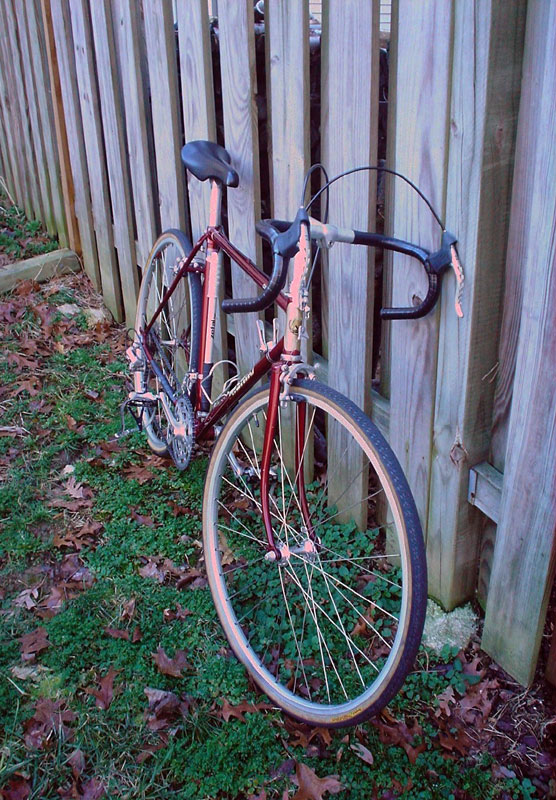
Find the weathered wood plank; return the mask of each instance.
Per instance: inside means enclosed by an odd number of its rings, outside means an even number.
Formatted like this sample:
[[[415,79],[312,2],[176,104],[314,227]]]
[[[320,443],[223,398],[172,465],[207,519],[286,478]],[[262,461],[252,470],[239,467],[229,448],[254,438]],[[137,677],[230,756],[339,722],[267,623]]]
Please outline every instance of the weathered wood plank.
[[[8,145],[8,130],[6,124],[6,120],[7,116],[4,104],[2,70],[1,55],[0,57],[0,147],[2,162],[0,175],[4,180],[9,191],[12,196],[16,194],[14,175],[12,168],[12,153],[10,153]]]
[[[23,60],[24,54],[20,38],[12,0],[5,0],[4,9],[8,46],[11,50],[13,78],[17,112],[19,116],[19,132],[22,137],[27,182],[29,189],[33,218],[43,220],[44,214],[38,175],[37,163],[31,131],[32,125],[29,114],[33,98],[28,99],[26,95],[24,75],[25,69]]]
[[[80,260],[74,251],[67,249],[61,249],[52,252],[14,263],[0,269],[0,292],[5,292],[11,290],[17,282],[24,280],[32,280],[40,282],[48,280],[54,276],[79,271],[81,267]]]
[[[31,49],[34,44],[35,49],[40,47],[40,41],[36,38],[31,41],[25,5],[21,1],[14,4],[21,58],[23,66],[22,74],[30,134],[30,140],[33,152],[33,167],[36,171],[36,178],[38,185],[41,209],[41,219],[50,235],[55,235],[57,231],[53,212],[48,171],[46,167],[47,161],[44,147],[42,125],[39,119],[38,100],[38,95],[34,76]]]
[[[149,117],[148,104],[146,100],[141,69],[141,57],[139,27],[137,16],[137,4],[132,0],[116,0],[114,5],[115,31],[119,46],[121,73],[121,87],[125,114],[127,146],[133,191],[133,199],[138,241],[137,254],[139,264],[144,267],[158,231],[154,186],[155,180],[151,170],[148,133]]]
[[[61,181],[60,161],[57,148],[55,123],[53,111],[53,94],[46,57],[47,44],[46,39],[47,33],[40,21],[42,21],[39,0],[25,0],[25,12],[33,74],[40,131],[45,155],[45,163],[41,167],[47,174],[51,205],[52,220],[62,246],[66,247],[68,243],[68,234]]]
[[[216,141],[216,129],[213,80],[208,11],[205,0],[192,0],[188,4],[177,4],[177,12],[182,102],[185,138],[186,142],[198,139]],[[187,182],[192,242],[196,241],[209,222],[210,183],[199,181],[191,175],[187,175]],[[227,358],[227,316],[218,308],[214,340],[214,363]],[[212,382],[212,398],[216,398],[221,392],[229,373],[227,364],[222,364],[214,370]],[[224,281],[219,285],[220,301],[224,294]]]
[[[483,462],[471,468],[469,472],[468,497],[468,502],[475,506],[493,521],[497,523],[499,521],[501,497],[503,481],[503,475],[491,465],[487,462]]]
[[[556,153],[552,145],[556,136],[556,6],[550,3],[532,3],[528,8],[523,67],[523,86],[534,87],[531,103],[520,111],[519,127],[525,126],[546,142],[538,149],[536,159],[527,161],[533,177],[524,183],[527,194],[515,194],[510,225],[524,226],[521,236],[527,243],[522,264],[524,275],[522,310],[517,352],[512,405],[508,429],[503,491],[482,643],[483,648],[514,677],[523,684],[529,684],[534,675],[555,564],[556,496],[554,489],[556,478],[556,373],[552,367],[556,350],[556,183]],[[520,133],[518,146],[523,146],[528,137]],[[524,215],[521,204],[530,205],[530,215]]]
[[[160,212],[162,229],[173,227],[186,229],[186,215],[184,181],[184,169],[180,157],[182,139],[180,130],[175,38],[171,0],[152,0],[143,7],[151,98]]]
[[[323,108],[321,119],[323,161],[331,176],[355,166],[376,163],[378,119],[378,59],[379,3],[374,1],[364,4],[349,4],[331,0],[325,8],[325,35],[321,46],[326,49]],[[374,298],[374,250],[338,244],[329,253],[328,280],[328,352],[330,385],[344,393],[366,412],[370,412],[371,357],[372,353],[372,313]],[[362,172],[346,177],[330,193],[330,219],[335,224],[362,230],[375,230],[376,172]],[[352,453],[342,430],[335,425],[329,433],[329,467],[342,457],[342,469],[332,469],[332,475],[338,477],[329,481],[329,499],[331,503],[342,493],[348,507],[352,507],[357,497],[365,497],[368,489],[366,470],[362,468],[358,452]],[[364,91],[353,93],[354,74]],[[366,507],[361,509],[360,525],[366,525]],[[345,485],[352,485],[346,494]]]
[[[448,610],[474,595],[482,520],[467,501],[469,465],[486,460],[489,452],[494,384],[484,379],[496,362],[501,314],[501,300],[521,74],[525,5],[524,0],[509,0],[502,5],[468,1],[455,5],[451,115],[446,210],[447,228],[458,235],[460,255],[465,268],[464,317],[460,320],[454,312],[455,278],[450,273],[444,280],[441,302],[432,463],[427,542],[430,591]]]
[[[122,309],[122,297],[113,237],[109,190],[106,167],[105,150],[102,136],[101,113],[98,94],[87,0],[73,0],[70,5],[75,57],[75,66],[79,91],[79,97],[91,194],[92,207],[104,301],[115,319],[120,322],[123,318]]]
[[[68,0],[49,0],[49,5],[43,0],[43,19],[51,31],[55,41],[56,53],[50,59],[51,76],[57,66],[60,82],[60,93],[56,90],[55,109],[59,150],[63,167],[64,197],[67,219],[71,220],[71,209],[74,207],[79,226],[79,236],[85,271],[98,291],[101,286],[100,273],[91,207],[90,189],[78,92]],[[65,158],[65,146],[67,142],[71,171]]]
[[[256,263],[261,264],[261,243],[255,232],[255,223],[260,217],[259,154],[257,130],[257,114],[255,102],[256,78],[252,3],[248,0],[219,3],[219,29],[223,107],[226,147],[229,152],[240,179],[238,188],[230,189],[227,194],[229,235],[234,244]],[[255,321],[257,314],[237,314],[235,321],[236,353],[240,371],[245,373],[259,356],[259,344]],[[257,296],[258,291],[253,282],[236,266],[232,264],[232,285],[234,296],[241,297]]]
[[[118,254],[119,275],[122,293],[125,318],[128,327],[133,327],[135,323],[138,289],[137,263],[130,191],[131,186],[125,142],[115,49],[112,27],[112,20],[108,0],[98,0],[90,6],[96,61],[103,128],[104,145],[106,154],[114,228],[114,241]]]
[[[0,37],[0,53],[1,57],[0,72],[0,81],[2,81],[2,89],[3,105],[6,123],[6,129],[8,136],[8,147],[11,154],[15,188],[14,197],[18,204],[24,209],[27,216],[32,218],[33,212],[33,207],[26,174],[26,163],[22,133],[20,132],[21,124],[19,105],[15,93],[15,84],[14,63],[10,41],[10,36],[6,35],[8,30],[7,16],[7,8],[4,3],[0,3],[0,28],[6,33]]]
[[[415,3],[410,0],[400,0],[395,38],[394,72],[391,76],[389,98],[394,91],[395,115],[395,135],[390,154],[393,160],[391,166],[414,181],[426,195],[439,213],[443,213],[449,113],[449,80],[451,65],[450,51],[452,16],[452,4],[434,0]],[[390,321],[390,442],[409,482],[424,529],[428,514],[428,507],[436,369],[438,314],[433,312],[428,317],[413,321]],[[426,206],[410,188],[396,178],[393,205],[387,227],[397,236],[435,250],[440,242],[440,230]],[[395,255],[392,260],[392,305],[408,307],[413,305],[414,297],[423,298],[427,283],[421,265],[407,257]]]
[[[59,70],[51,14],[50,0],[40,0],[40,13],[37,8],[38,24],[42,22],[48,71],[51,102],[49,109],[52,114],[54,127],[50,134],[55,138],[55,158],[59,170],[59,177],[62,196],[63,210],[59,225],[60,241],[64,240],[63,225],[67,233],[67,241],[71,249],[79,253],[83,253],[75,204],[75,188],[72,174],[66,125],[63,105]],[[51,177],[51,186],[56,182]],[[86,264],[85,269],[90,269]]]

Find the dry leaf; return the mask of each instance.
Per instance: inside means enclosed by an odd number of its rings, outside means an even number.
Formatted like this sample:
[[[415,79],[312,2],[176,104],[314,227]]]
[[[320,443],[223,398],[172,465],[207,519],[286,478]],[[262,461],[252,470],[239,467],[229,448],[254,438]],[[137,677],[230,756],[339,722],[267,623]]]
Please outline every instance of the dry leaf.
[[[117,639],[130,640],[130,635],[128,631],[123,629],[117,629],[112,627],[108,627],[104,629],[104,633],[109,636],[113,638]]]
[[[25,778],[16,774],[17,775],[12,776],[6,785],[2,789],[2,796],[3,800],[26,800],[29,798],[31,791],[31,786]]]
[[[96,706],[101,709],[104,710],[108,709],[113,699],[114,692],[113,685],[114,678],[118,672],[111,665],[108,672],[100,681],[100,688],[99,690],[88,688],[85,690],[96,698]]]
[[[49,699],[42,699],[37,702],[34,716],[24,723],[24,739],[26,747],[30,749],[41,749],[46,744],[50,742],[53,734],[67,741],[71,740],[73,733],[65,724],[73,722],[76,718],[76,714],[68,709],[63,700],[53,701]]]
[[[337,775],[330,775],[320,779],[313,770],[306,765],[298,762],[296,766],[296,776],[292,779],[299,788],[292,800],[323,800],[324,793],[337,794],[345,788],[339,781]]]
[[[161,673],[178,678],[182,677],[182,669],[192,669],[191,665],[188,663],[185,651],[181,650],[176,651],[174,658],[172,659],[167,655],[162,647],[159,647],[156,652],[152,654],[154,662]]]
[[[373,765],[374,761],[374,758],[370,750],[360,743],[356,742],[349,747],[357,756],[359,758],[369,765]]]
[[[40,627],[20,638],[21,647],[20,649],[22,661],[32,661],[38,653],[50,646],[48,639],[48,633],[44,627]]]

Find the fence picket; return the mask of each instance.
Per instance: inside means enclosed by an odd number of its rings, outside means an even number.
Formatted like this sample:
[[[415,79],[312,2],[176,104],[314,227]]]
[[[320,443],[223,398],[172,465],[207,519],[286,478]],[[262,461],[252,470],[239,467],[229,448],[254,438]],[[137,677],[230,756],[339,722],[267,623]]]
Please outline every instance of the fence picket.
[[[67,225],[63,199],[60,170],[60,161],[56,144],[55,128],[52,104],[52,95],[50,89],[45,52],[46,48],[45,31],[38,23],[37,16],[41,14],[38,0],[25,0],[25,18],[21,23],[27,27],[31,60],[29,67],[34,73],[34,88],[37,106],[38,122],[44,153],[44,160],[50,196],[52,222],[62,247],[67,247],[68,243]]]
[[[68,0],[50,0],[50,7],[52,26],[56,47],[56,55],[59,72],[61,92],[69,152],[75,195],[75,212],[79,225],[80,242],[85,270],[98,291],[101,287],[100,271],[97,255],[97,247],[91,207],[90,187],[77,83],[69,7]],[[43,20],[46,9],[46,2],[43,6]]]
[[[525,4],[520,0],[509,0],[503,6],[462,3],[455,8],[453,55],[453,75],[449,148],[446,223],[449,230],[456,230],[465,271],[464,317],[459,320],[454,311],[455,278],[451,273],[443,281],[439,330],[433,448],[429,505],[427,549],[430,591],[449,609],[473,596],[476,580],[481,517],[467,502],[468,467],[488,458],[492,417],[493,383],[483,379],[496,362],[500,311],[516,123],[515,110],[519,105]]]
[[[250,258],[257,263],[261,264],[261,243],[256,235],[255,223],[260,217],[259,155],[255,98],[256,82],[253,19],[253,8],[250,0],[219,3],[219,32],[224,122],[226,145],[239,176],[239,187],[227,191],[229,237]],[[235,315],[235,335],[237,359],[241,372],[245,372],[259,356],[259,343],[255,322],[256,314]],[[254,297],[258,292],[252,281],[236,266],[232,264],[232,284],[234,297]]]
[[[163,229],[173,227],[186,228],[186,215],[183,167],[180,157],[181,135],[178,113],[178,98],[175,38],[171,0],[152,0],[143,7],[151,98],[154,138],[161,224]]]
[[[323,160],[331,176],[354,166],[376,163],[378,119],[378,57],[379,3],[374,1],[363,6],[330,0],[323,10],[323,91],[321,124]],[[354,248],[338,243],[328,255],[328,383],[341,391],[369,414],[371,402],[372,313],[374,294],[374,253],[368,248]],[[376,173],[363,172],[345,178],[330,189],[330,220],[335,224],[361,230],[375,230]],[[362,469],[358,453],[353,454],[342,431],[337,428],[330,437],[334,453],[329,453],[329,467],[341,455],[343,468],[331,470],[336,479],[329,484],[330,504],[343,491],[338,483],[353,484],[345,497],[365,497],[368,491],[366,470]],[[356,95],[353,91],[354,74],[366,91]],[[366,512],[361,505],[359,525],[366,526]]]
[[[395,96],[395,139],[390,150],[391,166],[414,181],[426,195],[440,214],[444,212],[445,168],[447,156],[447,129],[449,118],[449,79],[451,64],[451,46],[452,5],[438,0],[415,3],[410,0],[400,0],[396,35],[395,72],[390,78]],[[390,327],[390,443],[398,458],[410,485],[426,536],[435,390],[438,318],[437,311],[424,319],[387,322]],[[419,243],[435,250],[440,244],[440,230],[425,204],[398,179],[391,179],[394,200],[388,229],[400,238]],[[406,257],[394,253],[392,260],[392,306],[412,307],[415,297],[425,298],[426,282],[421,265]]]
[[[556,50],[556,5],[532,3],[528,7],[523,67],[524,102],[520,110],[517,161],[521,164],[522,192],[514,191],[510,224],[512,242],[523,242],[523,288],[522,311],[517,350],[512,404],[509,422],[501,504],[482,640],[482,647],[521,683],[528,684],[533,680],[555,565],[556,497],[553,484],[556,471],[556,405],[556,375],[553,365],[556,348],[556,247],[554,233],[556,229],[556,153],[552,144],[556,136],[556,68],[553,55]],[[529,142],[532,137],[542,139],[533,161],[530,157]]]
[[[36,178],[40,199],[40,212],[36,218],[42,219],[49,234],[56,235],[56,226],[52,206],[48,171],[42,168],[46,161],[42,130],[42,126],[39,120],[38,107],[33,71],[31,49],[32,44],[28,35],[28,26],[25,5],[21,2],[15,2],[14,7],[17,22],[18,38],[22,62],[24,66],[22,70],[22,89],[25,93],[30,132],[30,144],[32,148],[33,160],[28,166],[36,166]],[[35,39],[34,43],[35,47],[40,47],[40,40]]]
[[[121,285],[125,316],[128,327],[133,327],[135,322],[138,287],[138,280],[133,223],[130,194],[131,187],[123,127],[122,112],[118,87],[118,75],[112,26],[112,20],[108,0],[98,0],[90,6],[98,79],[101,108],[103,133],[114,225],[114,241],[118,254],[119,276]]]
[[[122,298],[114,242],[110,201],[97,86],[87,0],[72,0],[70,7],[74,44],[75,62],[87,161],[90,183],[92,208],[95,227],[103,294],[107,307],[117,321],[122,321]]]

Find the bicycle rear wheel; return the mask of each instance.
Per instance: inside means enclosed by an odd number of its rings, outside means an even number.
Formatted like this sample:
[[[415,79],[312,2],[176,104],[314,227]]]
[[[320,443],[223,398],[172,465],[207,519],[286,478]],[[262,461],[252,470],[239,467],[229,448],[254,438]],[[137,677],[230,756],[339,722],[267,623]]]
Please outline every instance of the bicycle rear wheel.
[[[232,648],[260,688],[289,715],[314,725],[337,727],[357,723],[378,712],[397,692],[414,661],[422,633],[426,602],[426,569],[423,539],[414,501],[397,460],[375,425],[351,402],[333,390],[312,380],[296,380],[288,400],[280,407],[271,463],[270,505],[276,542],[283,557],[271,561],[261,517],[260,486],[261,441],[268,403],[268,388],[255,391],[233,412],[219,436],[210,461],[205,486],[203,516],[205,556],[208,580],[220,620]],[[291,420],[298,420],[305,473],[305,500],[291,452]]]
[[[200,275],[189,272],[166,303],[147,335],[147,344],[154,360],[176,395],[187,395],[190,401],[194,403],[194,386],[188,386],[187,374],[198,372],[202,303],[202,288]],[[140,289],[135,328],[136,344],[142,332],[147,327],[191,248],[189,240],[181,231],[172,229],[162,233],[155,243],[147,261]],[[151,449],[159,455],[167,455],[171,446],[172,436],[161,402],[157,400],[142,411],[142,423]],[[161,389],[160,380],[145,359],[140,372],[144,391],[149,392],[158,397]]]

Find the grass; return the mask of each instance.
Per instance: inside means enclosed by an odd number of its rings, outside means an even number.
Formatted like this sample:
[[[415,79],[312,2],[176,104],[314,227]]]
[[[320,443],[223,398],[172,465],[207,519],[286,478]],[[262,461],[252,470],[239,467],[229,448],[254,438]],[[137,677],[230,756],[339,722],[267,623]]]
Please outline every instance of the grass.
[[[200,456],[184,474],[150,453],[139,433],[115,444],[125,376],[123,331],[104,325],[85,331],[79,317],[67,318],[57,310],[61,304],[96,302],[77,276],[55,281],[41,293],[29,283],[4,299],[0,312],[8,320],[1,345],[6,373],[1,391],[0,488],[0,599],[0,782],[5,797],[216,798],[293,798],[296,763],[307,764],[320,778],[336,774],[345,788],[337,797],[477,800],[536,797],[529,780],[502,775],[493,756],[469,745],[465,754],[441,746],[441,737],[458,731],[439,727],[436,698],[449,687],[463,694],[474,682],[450,649],[437,658],[423,650],[419,663],[378,727],[371,722],[349,731],[309,731],[272,710],[240,711],[226,722],[221,708],[225,698],[232,706],[264,702],[249,682],[244,670],[232,656],[218,624],[207,587],[177,588],[178,576],[201,564],[201,501],[206,459]],[[183,649],[188,663],[178,678],[160,671],[152,657],[160,647],[171,658]],[[181,705],[166,716],[152,707],[145,689],[171,693]],[[31,658],[20,638],[41,627],[46,631],[49,645]],[[111,667],[115,670],[112,700],[102,709],[95,695]],[[39,724],[36,711],[48,700],[54,710],[41,735],[31,736]],[[140,574],[149,563],[158,564],[163,580]],[[415,730],[397,743],[393,730]],[[372,754],[372,764],[361,759],[360,744]],[[421,745],[422,752],[410,760],[409,753]],[[49,338],[42,339],[43,325],[49,325]]]
[[[9,199],[5,194],[0,192],[0,265],[7,263],[12,260],[18,260],[27,258],[54,250],[58,248],[58,243],[55,237],[51,237],[43,231],[41,222],[37,220],[30,221],[25,217],[24,212]]]

